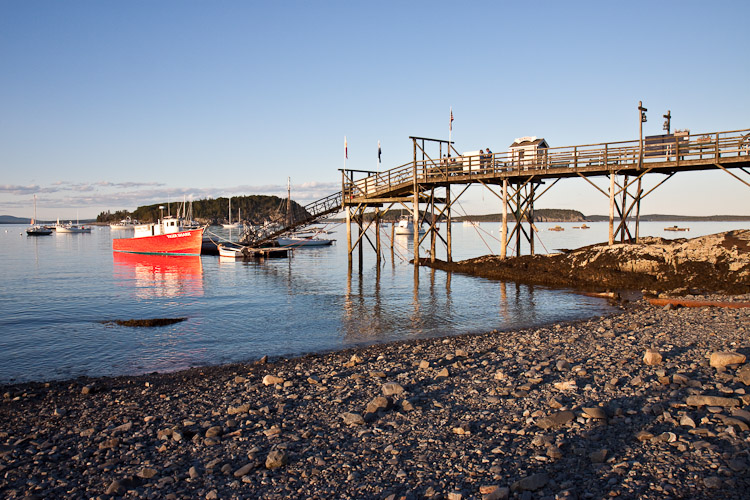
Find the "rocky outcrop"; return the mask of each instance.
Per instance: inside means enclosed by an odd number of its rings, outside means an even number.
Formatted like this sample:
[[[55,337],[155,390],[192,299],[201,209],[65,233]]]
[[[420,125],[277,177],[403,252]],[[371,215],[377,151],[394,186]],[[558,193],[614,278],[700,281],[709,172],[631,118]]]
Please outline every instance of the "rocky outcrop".
[[[455,263],[438,262],[431,264],[426,260],[421,263],[438,268],[492,278],[544,285],[598,290],[609,289],[649,290],[656,292],[671,292],[676,294],[717,292],[739,294],[750,292],[750,230],[736,230],[690,239],[670,240],[652,237],[642,238],[639,244],[599,244],[560,254],[527,256],[504,259],[494,256],[486,256]]]

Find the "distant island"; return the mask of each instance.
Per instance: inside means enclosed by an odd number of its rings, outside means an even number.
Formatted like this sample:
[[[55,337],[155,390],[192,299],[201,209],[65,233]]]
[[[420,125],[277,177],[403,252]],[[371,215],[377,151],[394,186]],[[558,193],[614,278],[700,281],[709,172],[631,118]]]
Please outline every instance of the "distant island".
[[[566,209],[539,209],[534,211],[533,217],[535,222],[593,222],[608,221],[610,216],[604,215],[585,215],[579,211]],[[690,221],[728,222],[737,221],[750,221],[750,215],[722,215],[700,216],[666,215],[660,214],[640,215],[640,221],[650,222],[671,221],[679,222]],[[496,214],[475,215],[452,218],[456,221],[497,222],[502,221],[502,214],[498,213]],[[509,212],[508,216],[511,221],[513,217]],[[635,220],[635,217],[629,217],[628,220]]]
[[[273,196],[241,196],[233,198],[232,205],[234,214],[239,207],[245,220],[263,220],[278,217],[285,207],[286,200]],[[600,222],[609,220],[608,215],[585,215],[579,211],[567,209],[539,209],[534,211],[534,222]],[[226,218],[228,198],[219,198],[194,201],[194,218],[202,222],[217,223]],[[672,221],[677,222],[696,221],[719,222],[750,221],[750,215],[727,215],[693,216],[658,214],[640,215],[640,221],[651,222]],[[97,217],[96,222],[103,223],[116,222],[128,216],[143,221],[155,220],[159,215],[158,204],[138,208],[132,212],[125,210],[103,212]],[[502,222],[502,213],[495,214],[472,215],[453,217],[454,222],[470,221],[481,222]],[[30,224],[30,218],[25,218],[6,215],[0,215],[0,224]],[[384,221],[394,221],[404,214],[409,214],[404,210],[390,210],[382,216]],[[292,200],[293,211],[299,213],[305,210]],[[82,223],[90,223],[94,220],[81,220]],[[54,223],[54,221],[38,221],[42,223]],[[509,220],[513,220],[512,214],[508,214]],[[627,220],[635,220],[632,216]],[[177,204],[171,204],[176,209]]]

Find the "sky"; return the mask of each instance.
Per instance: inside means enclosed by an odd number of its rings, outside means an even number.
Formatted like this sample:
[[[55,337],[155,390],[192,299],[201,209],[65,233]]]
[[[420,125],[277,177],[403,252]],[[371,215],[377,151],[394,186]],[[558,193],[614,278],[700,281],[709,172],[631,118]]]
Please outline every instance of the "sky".
[[[745,57],[750,41],[747,0],[707,3],[691,1],[567,2],[399,2],[143,0],[0,0],[0,215],[31,217],[36,193],[39,219],[91,218],[108,209],[112,211],[161,202],[255,194],[286,196],[287,178],[291,178],[293,199],[304,204],[341,190],[341,169],[386,170],[409,162],[412,156],[411,135],[448,140],[449,110],[454,112],[452,139],[460,152],[487,147],[503,152],[518,136],[543,136],[552,147],[638,139],[638,101],[650,110],[643,135],[662,134],[662,115],[671,110],[673,127],[698,133],[750,129],[750,66]],[[721,171],[678,174],[642,201],[641,212],[685,215],[750,214],[750,188]],[[537,201],[535,208],[571,208],[587,214],[608,214],[608,199],[582,179],[562,181]],[[500,212],[500,203],[494,195],[478,186],[462,197],[459,211],[475,214]],[[377,142],[382,146],[382,165],[377,163]],[[344,136],[348,144],[348,161],[344,157]]]

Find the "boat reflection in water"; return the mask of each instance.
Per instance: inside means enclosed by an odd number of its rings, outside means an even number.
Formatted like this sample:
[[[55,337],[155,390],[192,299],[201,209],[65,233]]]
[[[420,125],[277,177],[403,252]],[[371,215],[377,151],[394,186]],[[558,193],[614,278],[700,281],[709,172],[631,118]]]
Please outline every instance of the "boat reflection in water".
[[[163,297],[172,297],[185,296],[192,297],[203,296],[203,270],[201,257],[197,255],[186,256],[141,254],[113,252],[115,277],[122,282],[129,280],[133,280],[136,297],[145,299]]]

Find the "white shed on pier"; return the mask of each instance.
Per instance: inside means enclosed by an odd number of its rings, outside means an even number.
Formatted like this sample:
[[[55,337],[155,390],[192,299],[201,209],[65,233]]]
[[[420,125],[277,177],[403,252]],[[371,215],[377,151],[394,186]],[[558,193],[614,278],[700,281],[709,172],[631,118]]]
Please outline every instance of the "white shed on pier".
[[[509,148],[510,157],[513,165],[526,167],[527,168],[537,162],[543,162],[544,157],[549,146],[545,139],[534,136],[525,136],[527,137],[516,138]]]

